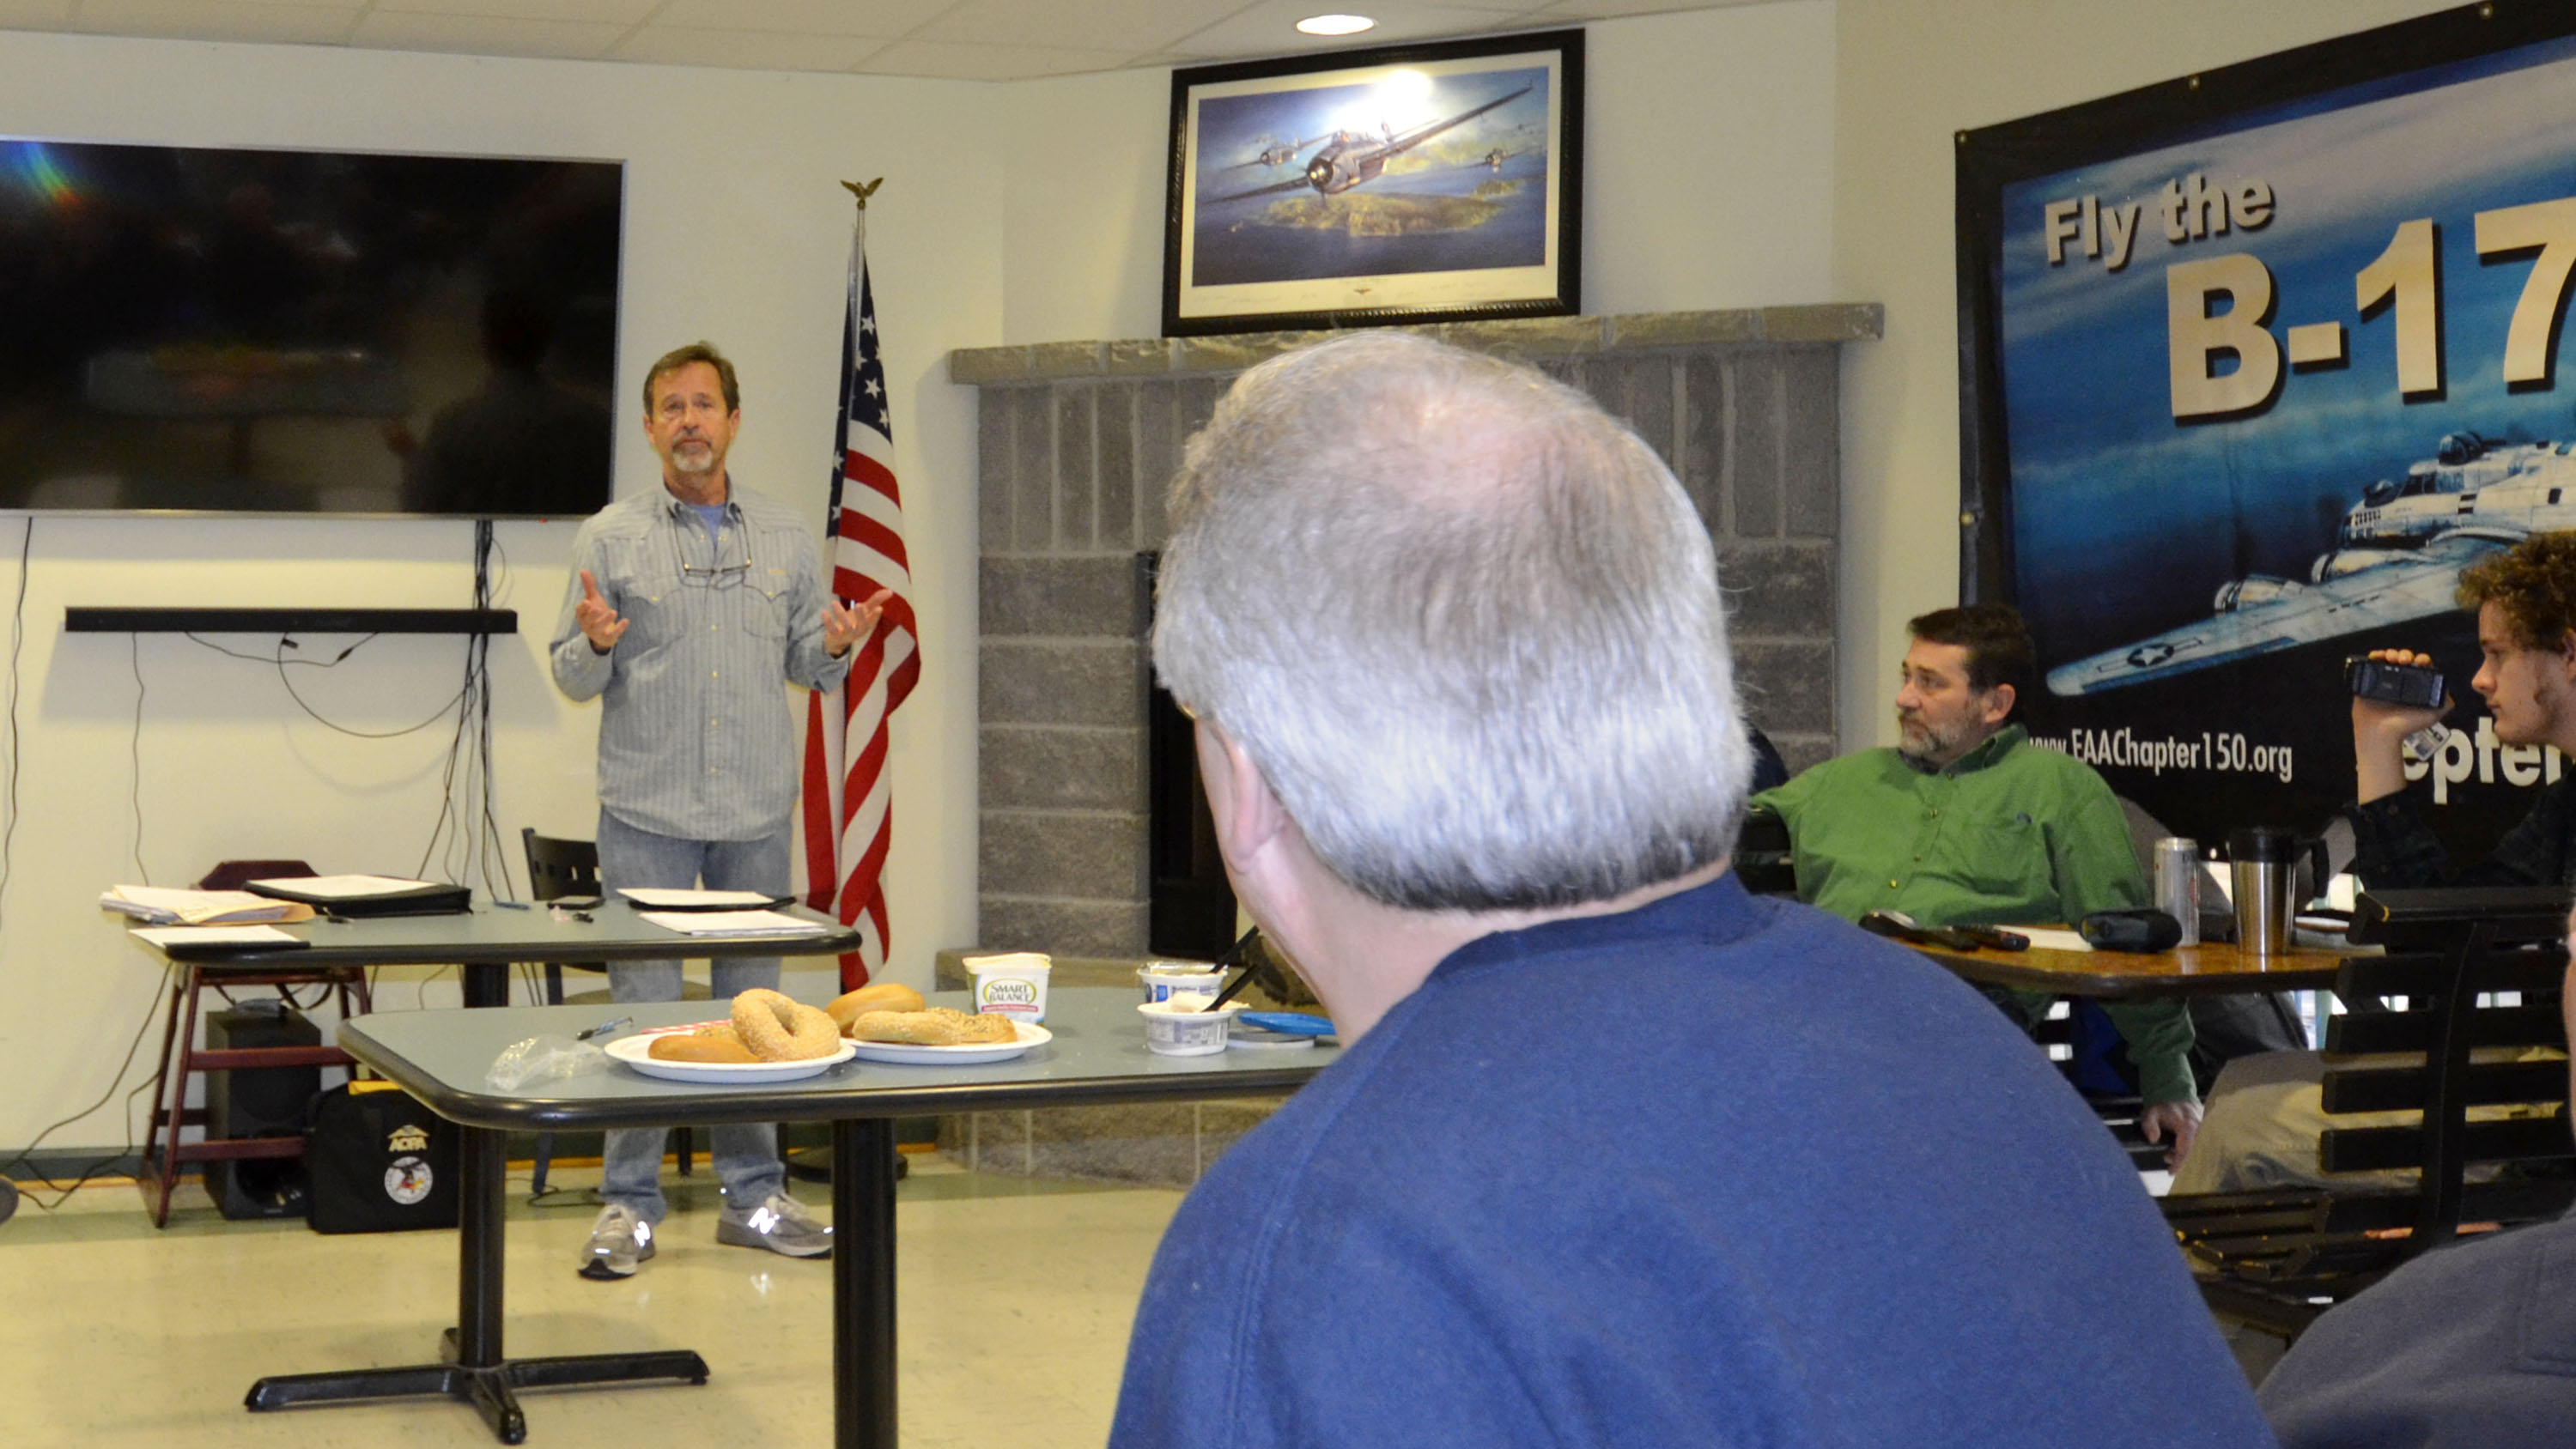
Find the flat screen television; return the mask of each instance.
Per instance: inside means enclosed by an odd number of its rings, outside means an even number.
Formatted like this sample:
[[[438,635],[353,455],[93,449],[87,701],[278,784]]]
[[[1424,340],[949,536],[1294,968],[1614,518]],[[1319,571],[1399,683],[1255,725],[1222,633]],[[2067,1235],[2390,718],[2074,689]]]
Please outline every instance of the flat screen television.
[[[0,511],[568,517],[593,513],[610,498],[623,166],[609,162],[180,147],[0,138]]]

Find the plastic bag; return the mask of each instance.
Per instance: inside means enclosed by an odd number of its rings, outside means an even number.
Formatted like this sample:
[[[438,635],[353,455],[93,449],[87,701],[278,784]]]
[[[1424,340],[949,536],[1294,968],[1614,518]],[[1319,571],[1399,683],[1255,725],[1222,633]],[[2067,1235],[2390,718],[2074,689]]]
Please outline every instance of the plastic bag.
[[[517,1042],[501,1052],[487,1072],[486,1083],[497,1091],[512,1092],[537,1083],[567,1079],[587,1072],[605,1070],[610,1060],[599,1046],[558,1034],[544,1034]]]

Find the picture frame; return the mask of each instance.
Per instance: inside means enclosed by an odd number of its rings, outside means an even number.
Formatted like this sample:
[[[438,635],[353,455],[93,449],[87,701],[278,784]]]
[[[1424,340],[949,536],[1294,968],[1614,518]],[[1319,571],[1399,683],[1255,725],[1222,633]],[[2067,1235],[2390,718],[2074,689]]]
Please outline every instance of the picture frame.
[[[1566,315],[1579,311],[1583,31],[1571,29],[1177,69],[1173,74],[1162,334],[1179,336]]]

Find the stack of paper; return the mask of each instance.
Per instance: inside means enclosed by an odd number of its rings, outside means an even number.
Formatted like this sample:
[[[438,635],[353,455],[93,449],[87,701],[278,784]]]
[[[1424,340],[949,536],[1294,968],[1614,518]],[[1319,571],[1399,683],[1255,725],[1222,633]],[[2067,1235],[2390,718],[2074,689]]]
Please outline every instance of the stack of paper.
[[[782,903],[785,898],[749,891],[685,888],[620,887],[618,891],[640,909],[670,911],[760,910]]]
[[[154,926],[200,926],[300,920],[311,917],[310,907],[236,890],[214,891],[118,884],[102,894],[99,905]]]
[[[829,929],[825,924],[771,910],[703,912],[638,912],[641,918],[658,926],[692,936],[750,936],[823,934]]]

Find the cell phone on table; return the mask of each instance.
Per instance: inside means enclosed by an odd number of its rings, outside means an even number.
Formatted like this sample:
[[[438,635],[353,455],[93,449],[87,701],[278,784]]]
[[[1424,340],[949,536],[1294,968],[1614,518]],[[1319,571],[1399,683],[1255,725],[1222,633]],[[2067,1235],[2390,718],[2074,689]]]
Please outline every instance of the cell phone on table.
[[[543,904],[567,910],[588,910],[597,908],[603,903],[601,897],[596,895],[566,895],[552,898]]]
[[[2439,670],[2427,666],[2407,665],[2357,655],[2346,660],[2346,682],[2351,694],[2363,698],[2414,708],[2440,708],[2446,698],[2445,677]]]

